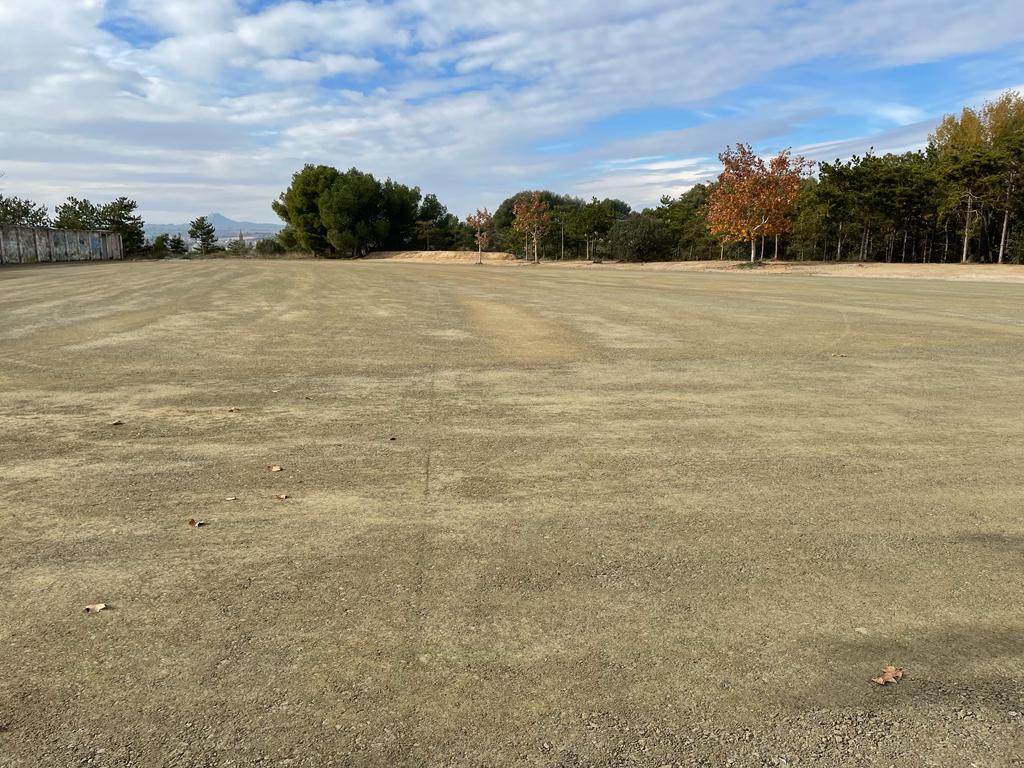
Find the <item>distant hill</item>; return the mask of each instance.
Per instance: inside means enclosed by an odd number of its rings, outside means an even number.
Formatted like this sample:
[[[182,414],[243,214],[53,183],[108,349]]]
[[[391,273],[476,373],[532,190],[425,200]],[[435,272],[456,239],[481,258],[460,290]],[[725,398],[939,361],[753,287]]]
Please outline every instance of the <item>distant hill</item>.
[[[270,236],[275,234],[283,228],[283,224],[271,223],[259,223],[233,220],[219,213],[211,213],[206,216],[215,227],[218,238],[237,237],[239,232],[251,236]],[[152,238],[162,234],[181,234],[184,238],[188,236],[189,222],[179,224],[146,224],[145,229],[147,237]]]

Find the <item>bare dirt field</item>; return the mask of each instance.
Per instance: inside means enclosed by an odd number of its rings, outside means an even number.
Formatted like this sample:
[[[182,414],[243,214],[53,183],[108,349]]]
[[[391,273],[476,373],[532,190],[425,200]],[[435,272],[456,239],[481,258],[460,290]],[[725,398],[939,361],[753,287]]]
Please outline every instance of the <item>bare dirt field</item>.
[[[760,261],[752,265],[748,261],[719,260],[677,261],[633,263],[609,261],[597,262],[570,260],[541,260],[540,267],[577,268],[600,271],[612,269],[641,270],[645,271],[728,272],[740,271],[759,274],[787,274],[840,277],[875,278],[935,279],[975,282],[1004,282],[1024,284],[1024,266],[1015,264],[905,263],[793,261]],[[405,251],[372,253],[369,258],[403,262],[434,263],[477,262],[477,252],[457,251]],[[484,262],[502,266],[535,267],[534,263],[503,252],[483,253]]]
[[[1020,766],[1024,704],[1024,287],[1015,284],[618,269],[505,269],[454,264],[205,261],[37,266],[0,270],[0,429],[4,435],[0,517],[0,766]],[[889,662],[907,670],[903,681],[883,688],[869,681]],[[101,601],[111,607],[91,616],[82,608]]]
[[[475,251],[384,251],[371,253],[368,258],[372,260],[386,260],[402,262],[441,263],[461,262],[472,263],[480,260],[490,263],[508,262],[513,264],[516,258],[513,254],[502,252],[486,252],[479,254]]]
[[[746,261],[711,261],[672,262],[652,262],[640,264],[618,263],[593,264],[584,261],[566,262],[564,264],[586,268],[637,269],[652,271],[746,271],[763,274],[789,274],[809,276],[922,279],[979,282],[1004,282],[1024,284],[1024,266],[1013,264],[976,264],[944,263],[913,264],[868,262],[839,262],[761,261],[752,265]]]

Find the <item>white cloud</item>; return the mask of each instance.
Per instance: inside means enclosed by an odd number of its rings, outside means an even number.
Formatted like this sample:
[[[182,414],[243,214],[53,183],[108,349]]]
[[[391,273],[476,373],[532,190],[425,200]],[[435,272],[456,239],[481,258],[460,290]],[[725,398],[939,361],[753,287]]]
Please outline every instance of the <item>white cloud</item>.
[[[343,73],[352,74],[364,74],[376,71],[381,67],[380,62],[372,58],[360,58],[346,54],[329,54],[312,60],[291,58],[281,59],[267,59],[260,62],[258,66],[267,80],[285,82],[305,80],[317,80]]]
[[[0,166],[6,191],[38,197],[52,204],[67,194],[131,195],[164,218],[222,209],[252,219],[269,218],[269,204],[302,161],[358,166],[436,191],[460,213],[525,187],[548,186],[571,193],[620,196],[642,206],[715,174],[714,155],[727,143],[746,141],[769,148],[805,143],[817,155],[914,146],[922,142],[939,107],[915,101],[912,94],[852,94],[776,74],[814,66],[858,72],[989,52],[1024,40],[1024,23],[1015,0],[812,0],[718,1],[630,0],[612,5],[586,0],[510,2],[506,0],[335,0],[280,3],[253,14],[246,0],[38,0],[0,3],[0,97]],[[664,110],[663,118],[617,130],[593,128],[630,110]],[[852,127],[807,139],[802,130],[831,114]],[[140,27],[142,41],[132,44],[102,27],[110,19]],[[692,119],[683,126],[673,123],[672,110],[686,110]],[[968,99],[985,85],[950,98]]]
[[[364,2],[334,2],[313,3],[289,2],[274,6],[263,13],[238,20],[237,31],[239,40],[254,50],[273,56],[283,56],[313,46],[330,51],[360,51],[383,45],[402,46],[409,40],[409,33],[403,29],[394,10],[386,6]]]

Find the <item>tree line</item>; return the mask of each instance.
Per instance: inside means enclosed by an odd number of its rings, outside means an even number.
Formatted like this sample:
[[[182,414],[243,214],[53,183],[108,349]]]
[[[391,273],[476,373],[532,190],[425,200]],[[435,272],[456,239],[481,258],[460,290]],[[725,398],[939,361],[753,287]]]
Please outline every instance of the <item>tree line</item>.
[[[1018,93],[1008,92],[977,110],[965,107],[960,115],[947,115],[931,135],[926,150],[899,154],[857,156],[847,161],[821,164],[818,178],[805,180],[792,220],[791,249],[802,258],[930,262],[968,261],[1021,263],[1024,259],[1024,198],[1021,183],[1024,178],[1024,101]]]
[[[816,166],[786,150],[768,159],[757,156],[748,144],[739,144],[720,153],[722,171],[718,178],[639,212],[620,199],[584,199],[543,190],[525,190],[505,199],[493,213],[484,207],[462,221],[433,195],[390,179],[382,180],[355,168],[344,171],[325,165],[305,165],[271,206],[286,225],[277,237],[256,244],[262,254],[302,251],[325,257],[356,258],[376,250],[501,250],[529,259],[612,259],[635,261],[742,258],[924,262],[1024,262],[1024,99],[1010,91],[981,107],[945,117],[930,136],[926,149],[898,154],[867,154]],[[21,198],[0,196],[0,223],[118,231],[128,254],[182,253],[189,247],[180,236],[162,236],[147,244],[135,201],[123,197],[103,205],[72,197],[56,207],[52,221],[45,207]],[[215,231],[203,216],[190,223],[189,238],[204,254],[217,249]],[[242,254],[249,250],[241,235],[226,250]]]
[[[1008,92],[977,110],[966,107],[959,115],[947,115],[930,136],[926,149],[899,154],[865,155],[818,165],[785,151],[769,159],[759,158],[748,145],[740,144],[721,152],[722,172],[715,181],[697,185],[677,197],[663,197],[659,205],[636,213],[620,200],[584,201],[547,192],[523,192],[502,204],[494,216],[494,241],[525,256],[530,249],[548,258],[605,256],[628,261],[746,258],[757,260],[765,257],[816,260],[1024,263],[1024,101],[1017,92]],[[528,220],[532,247],[523,242],[523,233],[515,225],[517,205]]]
[[[238,239],[229,241],[226,247],[219,247],[214,225],[203,215],[189,222],[188,241],[179,234],[159,234],[151,242],[146,239],[144,221],[137,212],[137,202],[122,196],[106,204],[96,204],[89,200],[69,196],[64,203],[57,205],[51,218],[47,207],[24,198],[0,195],[0,226],[19,226],[79,230],[101,230],[120,233],[125,254],[133,257],[146,256],[156,258],[186,254],[193,248],[204,254],[224,251],[237,255],[247,254],[251,250],[263,254],[276,254],[284,252],[284,248],[275,240],[259,242],[251,249],[239,233]]]
[[[63,229],[94,230],[104,230],[121,234],[125,254],[131,255],[143,252],[147,248],[143,219],[137,212],[137,202],[126,197],[120,197],[106,204],[96,204],[86,199],[69,196],[64,203],[57,205],[51,219],[47,206],[14,196],[9,197],[0,194],[0,225],[13,226],[48,227]]]
[[[586,200],[545,190],[524,190],[504,200],[493,213],[482,208],[461,222],[432,196],[388,179],[382,182],[354,168],[345,173],[326,166],[305,166],[273,206],[288,226],[281,235],[281,247],[334,256],[360,256],[372,250],[398,250],[414,248],[497,249],[531,260],[572,258],[640,261],[730,258],[926,262],[1024,262],[1024,194],[1024,99],[1009,91],[976,111],[970,108],[942,119],[923,150],[898,154],[868,154],[817,165],[786,150],[768,159],[757,156],[748,144],[739,144],[719,154],[723,169],[718,178],[639,212],[614,198]]]

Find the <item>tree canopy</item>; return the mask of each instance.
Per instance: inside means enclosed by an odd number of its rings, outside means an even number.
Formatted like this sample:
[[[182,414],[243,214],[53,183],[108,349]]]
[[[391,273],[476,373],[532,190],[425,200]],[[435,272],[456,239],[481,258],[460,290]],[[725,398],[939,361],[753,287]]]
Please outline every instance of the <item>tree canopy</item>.
[[[216,239],[216,232],[215,227],[206,216],[200,216],[190,222],[188,235],[190,239],[194,240],[203,254],[209,253],[215,247]]]
[[[423,196],[419,187],[410,187],[390,179],[380,182],[371,174],[352,168],[344,172],[325,165],[307,165],[293,175],[291,185],[273,204],[273,209],[288,226],[278,239],[284,247],[296,247],[322,256],[357,257],[376,249],[397,250],[420,246],[431,247],[451,247],[458,243],[465,244],[460,221],[432,194]]]
[[[8,197],[0,194],[0,225],[9,226],[47,227],[51,224],[46,206],[38,204],[30,200],[17,197]]]

